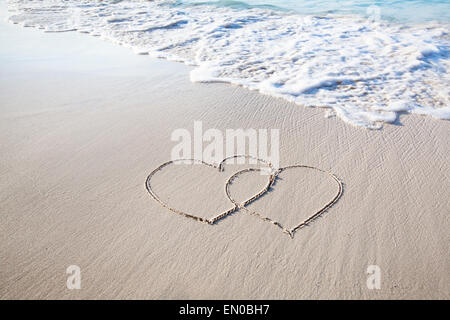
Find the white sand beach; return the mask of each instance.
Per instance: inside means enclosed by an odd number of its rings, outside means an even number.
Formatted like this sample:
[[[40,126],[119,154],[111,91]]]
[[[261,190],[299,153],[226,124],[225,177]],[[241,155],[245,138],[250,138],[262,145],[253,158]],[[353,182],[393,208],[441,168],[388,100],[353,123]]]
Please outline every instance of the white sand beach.
[[[77,32],[48,33],[7,23],[5,9],[2,5],[0,28],[0,262],[0,299],[450,299],[450,293],[450,175],[450,122],[426,116],[401,114],[398,121],[375,131],[353,126],[335,117],[327,118],[323,109],[304,107],[237,86],[221,83],[193,83],[188,79],[191,67],[134,53],[129,49]],[[311,224],[297,231],[293,240],[274,226],[240,210],[212,226],[177,215],[158,204],[147,192],[145,182],[150,172],[169,159],[174,142],[169,139],[176,128],[192,129],[195,121],[202,121],[204,129],[253,128],[280,128],[280,165],[305,164],[331,171],[344,183],[344,193],[336,204]],[[221,173],[197,165],[185,171],[178,167],[161,172],[153,182],[156,191],[174,206],[204,215],[228,209],[231,204],[224,194],[224,181],[237,170],[231,164]],[[273,190],[248,207],[290,225],[304,219],[331,198],[337,188],[318,173],[301,169],[283,172]],[[250,175],[231,187],[237,198],[244,199],[261,189],[267,176]],[[66,267],[77,264],[81,270],[81,290],[67,290]],[[381,271],[381,288],[371,290],[366,286],[368,265],[378,265]]]

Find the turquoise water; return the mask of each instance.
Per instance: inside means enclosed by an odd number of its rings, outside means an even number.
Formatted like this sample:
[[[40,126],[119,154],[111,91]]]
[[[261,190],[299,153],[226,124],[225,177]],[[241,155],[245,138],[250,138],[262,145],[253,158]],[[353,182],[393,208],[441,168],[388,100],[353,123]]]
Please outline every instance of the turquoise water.
[[[249,6],[261,6],[265,7],[269,6],[286,10],[292,10],[302,14],[357,14],[369,17],[379,17],[386,20],[393,21],[411,23],[419,23],[433,21],[450,22],[450,0],[381,0],[376,1],[358,0],[339,1],[335,0],[250,0],[240,1],[222,0],[218,1],[188,0],[183,0],[184,3],[205,3],[215,4],[221,6],[230,6],[236,8],[245,8]]]

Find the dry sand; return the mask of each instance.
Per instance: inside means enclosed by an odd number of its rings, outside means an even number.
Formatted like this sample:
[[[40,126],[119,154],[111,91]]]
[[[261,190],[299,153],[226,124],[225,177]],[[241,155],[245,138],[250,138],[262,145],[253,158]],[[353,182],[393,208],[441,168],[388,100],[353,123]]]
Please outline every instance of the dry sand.
[[[323,110],[302,107],[227,84],[195,84],[189,82],[187,66],[135,55],[129,50],[77,33],[49,34],[0,22],[0,83],[0,298],[38,299],[127,298],[323,299],[338,298],[374,299],[385,298],[450,298],[449,224],[450,200],[449,175],[450,123],[414,115],[402,115],[397,124],[385,126],[383,130],[371,131],[351,126],[335,118],[325,119]],[[344,182],[344,194],[337,204],[312,224],[298,231],[292,239],[273,226],[241,210],[212,226],[177,215],[162,207],[149,196],[145,187],[146,176],[155,168],[169,159],[174,142],[169,140],[173,129],[184,128],[192,131],[194,120],[203,121],[204,128],[280,128],[281,166],[299,163],[313,165],[334,172]],[[153,183],[159,194],[176,206],[203,215],[229,208],[231,204],[224,196],[224,181],[238,168],[231,165],[222,173],[199,166],[161,171]],[[317,173],[300,169],[283,173],[274,190],[248,207],[291,225],[304,219],[332,196],[336,188]],[[244,174],[231,190],[237,198],[245,199],[265,184],[264,176]],[[70,265],[81,266],[82,290],[67,290],[65,269]],[[381,270],[381,290],[369,290],[366,285],[368,265],[378,265]]]

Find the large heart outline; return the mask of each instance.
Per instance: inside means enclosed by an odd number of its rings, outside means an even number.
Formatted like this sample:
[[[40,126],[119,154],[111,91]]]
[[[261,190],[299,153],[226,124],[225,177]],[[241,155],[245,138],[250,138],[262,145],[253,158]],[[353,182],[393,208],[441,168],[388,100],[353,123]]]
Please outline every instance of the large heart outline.
[[[261,197],[262,195],[257,198],[250,201],[249,200],[239,203],[232,197],[229,188],[233,180],[243,173],[250,171],[261,171],[257,168],[245,169],[237,172],[227,180],[227,183],[225,187],[227,196],[231,202],[241,209],[242,209],[252,215],[256,216],[262,220],[270,223],[278,227],[292,238],[294,237],[295,232],[320,216],[329,209],[339,200],[343,193],[343,184],[336,175],[328,171],[316,167],[305,165],[292,165],[286,167],[278,168],[270,178],[270,183],[267,187],[266,192],[270,189],[277,179],[278,175],[283,171],[296,168],[303,168],[315,170],[326,174],[332,178],[336,182],[338,189],[334,197],[321,208],[296,225],[290,228],[286,228],[280,223],[267,216],[265,216],[256,211],[249,210],[247,206],[249,203],[254,201]]]
[[[203,165],[217,169],[222,172],[227,160],[235,158],[239,158],[252,159],[258,161],[267,165],[269,169],[273,171],[272,163],[249,155],[234,155],[225,158],[217,165],[196,159],[178,159],[165,162],[153,170],[148,176],[146,180],[146,188],[151,197],[163,207],[179,215],[209,224],[213,224],[240,209],[238,205],[232,202],[235,206],[210,218],[201,217],[172,207],[162,200],[154,191],[151,186],[151,179],[157,172],[170,165],[179,162],[185,163],[190,162]],[[274,175],[270,174],[267,183],[263,189],[244,202],[247,204],[257,199],[267,192],[270,187],[273,183]],[[257,168],[249,168],[243,170],[260,171],[263,169]],[[225,186],[230,185],[230,178],[228,178]]]

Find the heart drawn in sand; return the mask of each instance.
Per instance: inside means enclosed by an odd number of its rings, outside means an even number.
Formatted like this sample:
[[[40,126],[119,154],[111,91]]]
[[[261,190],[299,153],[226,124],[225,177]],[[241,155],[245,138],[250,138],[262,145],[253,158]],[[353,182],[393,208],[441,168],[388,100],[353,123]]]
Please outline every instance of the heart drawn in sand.
[[[175,213],[204,223],[213,224],[236,211],[242,209],[248,213],[257,217],[262,220],[270,223],[278,227],[292,238],[295,232],[320,216],[337,202],[342,195],[343,191],[343,184],[333,173],[316,167],[304,165],[293,165],[277,169],[274,169],[270,162],[254,157],[246,155],[235,155],[224,159],[217,165],[194,159],[181,159],[169,161],[162,164],[150,173],[146,181],[146,188],[150,195],[162,206]],[[226,196],[234,206],[227,210],[214,215],[210,218],[203,217],[174,208],[162,200],[154,191],[151,185],[151,181],[155,173],[169,165],[178,162],[184,162],[189,161],[193,163],[207,166],[220,171],[224,171],[225,161],[234,158],[242,158],[253,159],[266,165],[265,169],[257,168],[246,168],[235,173],[226,180],[225,189]],[[272,186],[277,181],[278,176],[281,172],[297,168],[303,168],[317,171],[330,177],[336,185],[337,189],[334,197],[325,204],[319,209],[297,224],[289,228],[284,226],[280,223],[271,218],[260,213],[246,208],[249,204],[257,200],[267,193]],[[267,183],[263,189],[246,200],[239,202],[234,199],[230,192],[230,185],[236,178],[245,173],[250,172],[260,172],[266,169],[271,169],[269,174]]]
[[[186,212],[182,210],[174,208],[160,198],[153,189],[151,185],[151,181],[155,173],[172,164],[190,162],[194,164],[203,165],[223,172],[227,160],[235,158],[241,158],[252,159],[267,165],[268,170],[272,168],[271,164],[267,161],[250,156],[244,155],[235,155],[225,158],[217,165],[194,159],[179,159],[166,162],[162,164],[150,173],[146,181],[146,186],[147,190],[154,200],[155,200],[162,206],[173,212],[186,217],[191,218],[197,221],[206,223],[213,224],[236,211],[240,208],[238,205],[233,203],[233,207],[225,211],[217,213],[213,216],[208,218]],[[261,197],[268,189],[272,182],[272,176],[270,175],[264,188],[244,202],[249,203]],[[256,170],[260,171],[263,169],[257,168],[243,169],[242,171],[251,171]],[[228,179],[226,185],[229,185]]]
[[[237,177],[250,170],[251,169],[240,170],[228,179],[226,186],[226,193],[229,200],[239,208],[244,210],[250,214],[256,216],[262,220],[273,224],[278,227],[292,238],[293,238],[295,232],[320,216],[337,202],[342,195],[343,191],[343,184],[333,173],[316,167],[304,165],[294,165],[280,168],[274,172],[270,179],[268,190],[277,180],[280,173],[290,169],[303,168],[317,171],[327,175],[336,183],[337,190],[333,198],[326,203],[318,210],[297,224],[289,228],[284,226],[279,222],[256,211],[247,209],[247,205],[257,199],[249,200],[239,203],[232,197],[230,190],[230,185]],[[254,168],[253,171],[259,171],[262,169]]]

